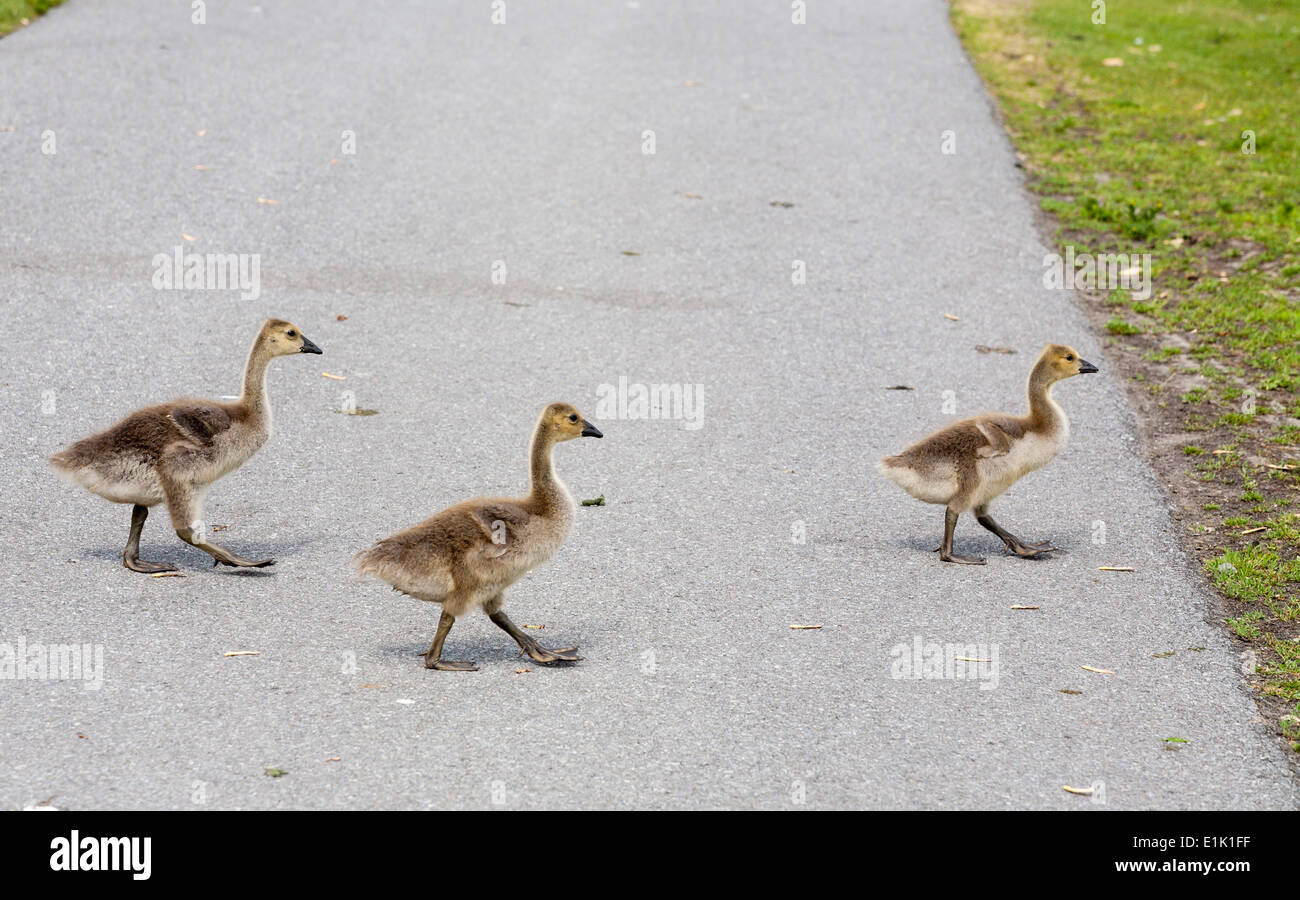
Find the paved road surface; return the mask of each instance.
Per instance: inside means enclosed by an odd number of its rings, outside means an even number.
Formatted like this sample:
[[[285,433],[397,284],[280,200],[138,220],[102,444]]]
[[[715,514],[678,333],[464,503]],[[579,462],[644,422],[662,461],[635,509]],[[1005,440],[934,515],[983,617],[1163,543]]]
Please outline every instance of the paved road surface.
[[[430,2],[208,4],[207,24],[190,23],[188,4],[72,1],[0,44],[0,325],[3,329],[0,640],[103,646],[101,689],[56,680],[0,682],[0,807],[47,801],[60,808],[755,807],[989,808],[1294,807],[1297,798],[1283,755],[1240,683],[1238,654],[1214,622],[1208,593],[1177,551],[1166,502],[1142,458],[1129,409],[1071,295],[1041,288],[1043,244],[1009,146],[938,2],[817,3],[798,27],[783,3],[508,3],[506,25],[492,25],[489,5]],[[522,490],[528,434],[542,404],[563,398],[594,416],[601,389],[619,382],[704,385],[699,421],[598,418],[607,438],[561,446],[557,466],[576,496],[608,501],[581,511],[568,546],[514,589],[506,609],[553,642],[579,642],[587,661],[564,670],[525,664],[485,617],[461,621],[448,647],[483,666],[470,676],[424,671],[417,656],[432,637],[437,611],[349,573],[351,553],[465,496]],[[326,355],[278,360],[270,376],[278,430],[258,457],[212,490],[207,518],[234,552],[280,559],[267,574],[215,571],[171,535],[160,509],[145,530],[145,556],[181,563],[186,578],[145,579],[119,566],[129,512],[55,480],[46,455],[136,406],[181,394],[232,394],[256,323],[270,313],[295,320]],[[1032,539],[1048,535],[1069,552],[1042,563],[999,557],[997,540],[963,520],[958,546],[992,556],[982,570],[937,563],[941,510],[914,502],[873,473],[874,461],[944,421],[945,390],[960,413],[1021,406],[1026,369],[1045,340],[1070,341],[1104,370],[1057,389],[1075,424],[1069,449],[999,503],[1004,524]],[[190,252],[259,254],[261,296],[153,289],[153,258],[180,245]],[[920,640],[997,654],[996,680],[891,678],[896,648]],[[344,390],[377,416],[341,416]],[[980,355],[975,344],[1012,346],[1018,355]],[[1098,803],[1061,788],[1099,784]],[[956,132],[957,154],[939,153],[943,131]]]

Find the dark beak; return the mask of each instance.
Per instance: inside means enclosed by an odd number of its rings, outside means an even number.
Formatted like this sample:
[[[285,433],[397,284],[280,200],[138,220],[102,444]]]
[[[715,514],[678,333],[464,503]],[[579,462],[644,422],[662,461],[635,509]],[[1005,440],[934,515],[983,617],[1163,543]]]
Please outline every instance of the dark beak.
[[[1080,358],[1080,367],[1079,374],[1087,374],[1100,372],[1096,366],[1089,362]]]
[[[581,436],[600,438],[604,437],[603,436],[602,432],[590,423],[584,419],[583,422],[583,431],[581,432]]]
[[[299,352],[302,353],[323,354],[322,350],[304,335],[302,338],[303,344]]]

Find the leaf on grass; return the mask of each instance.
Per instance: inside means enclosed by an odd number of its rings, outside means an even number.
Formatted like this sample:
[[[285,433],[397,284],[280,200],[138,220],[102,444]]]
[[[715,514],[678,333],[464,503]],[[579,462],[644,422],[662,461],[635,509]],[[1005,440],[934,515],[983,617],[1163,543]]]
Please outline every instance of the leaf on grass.
[[[585,507],[600,506],[605,506],[606,504],[605,499],[603,494],[602,494],[596,498],[582,500],[581,505]]]
[[[265,767],[265,774],[270,777],[274,778],[278,778],[288,774],[288,770],[284,770],[276,767]]]
[[[255,656],[260,655],[261,651],[249,650],[237,650],[235,651],[225,651],[222,656],[229,657]]]
[[[1086,788],[1078,788],[1067,785],[1062,785],[1064,790],[1073,794],[1087,796],[1091,796],[1094,792],[1094,788],[1090,787]]]
[[[1104,59],[1101,64],[1105,67],[1122,67],[1124,64],[1124,60],[1119,57],[1110,57]]]
[[[1164,739],[1165,742],[1170,743],[1188,743],[1190,742],[1186,739],[1178,737],[1169,737]]]
[[[1261,526],[1255,528],[1249,529],[1240,533],[1240,536],[1243,536],[1268,530],[1268,526]]]
[[[1081,668],[1087,671],[1102,674],[1116,674],[1113,672],[1115,671],[1097,668],[1087,665],[1082,665]]]

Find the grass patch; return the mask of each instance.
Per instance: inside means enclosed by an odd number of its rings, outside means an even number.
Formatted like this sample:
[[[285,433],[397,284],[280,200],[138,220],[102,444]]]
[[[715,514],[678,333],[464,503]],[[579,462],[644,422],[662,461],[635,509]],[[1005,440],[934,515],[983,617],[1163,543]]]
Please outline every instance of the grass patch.
[[[0,0],[0,36],[4,36],[25,25],[54,7],[60,4],[63,0]]]
[[[1028,181],[1052,223],[1060,252],[1152,254],[1152,295],[1140,298],[1110,285],[1081,293],[1093,322],[1105,332],[1146,430],[1171,450],[1151,460],[1189,514],[1185,538],[1223,599],[1225,624],[1260,661],[1251,680],[1282,734],[1300,750],[1300,527],[1291,508],[1300,493],[1300,134],[1300,4],[1255,0],[1134,0],[1108,4],[1108,22],[1094,24],[1092,4],[1073,0],[952,0],[954,24],[999,105]]]

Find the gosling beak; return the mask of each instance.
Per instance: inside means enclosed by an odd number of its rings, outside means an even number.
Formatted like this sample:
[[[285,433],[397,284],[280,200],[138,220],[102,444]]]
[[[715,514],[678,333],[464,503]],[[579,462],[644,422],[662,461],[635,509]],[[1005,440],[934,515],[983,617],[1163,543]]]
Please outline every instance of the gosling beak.
[[[1096,366],[1089,362],[1080,358],[1080,367],[1079,374],[1087,374],[1100,372]]]
[[[590,423],[584,419],[583,422],[583,431],[581,432],[581,436],[593,437],[598,438],[602,438],[603,436],[602,432]]]
[[[322,350],[304,335],[302,338],[303,343],[299,352],[302,353],[323,354]]]

